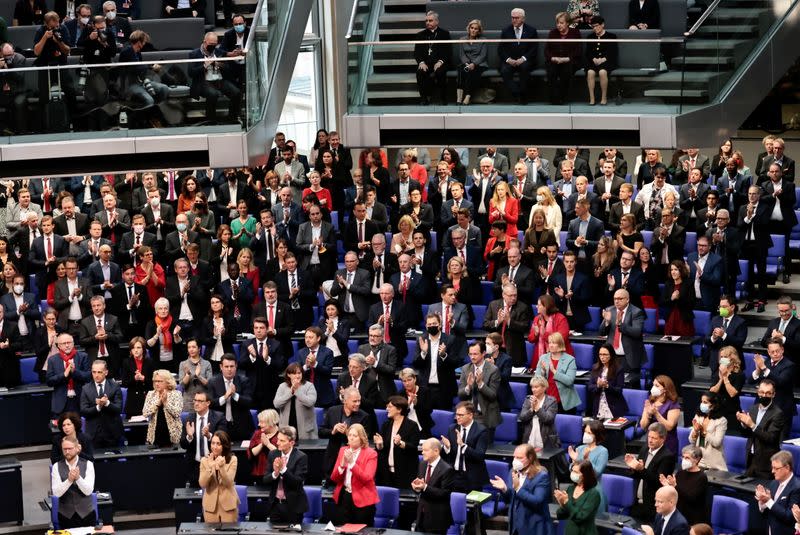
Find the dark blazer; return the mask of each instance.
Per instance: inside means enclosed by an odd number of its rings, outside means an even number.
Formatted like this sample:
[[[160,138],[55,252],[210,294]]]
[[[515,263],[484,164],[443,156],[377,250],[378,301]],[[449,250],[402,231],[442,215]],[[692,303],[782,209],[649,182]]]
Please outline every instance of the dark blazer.
[[[521,364],[528,361],[526,353],[525,340],[530,329],[530,325],[533,318],[532,310],[530,305],[518,300],[516,304],[511,308],[505,329],[502,324],[495,325],[500,310],[504,305],[503,299],[498,299],[490,302],[485,313],[483,325],[483,329],[490,332],[496,332],[504,334],[504,345],[505,351],[516,365],[525,365]]]
[[[577,330],[582,330],[585,325],[591,320],[589,313],[588,307],[592,298],[592,283],[589,278],[583,273],[576,270],[572,281],[571,290],[574,293],[569,302],[572,313],[572,320],[571,325]],[[566,272],[551,276],[549,280],[550,293],[552,294],[558,307],[562,314],[566,315],[567,311],[567,299],[558,296],[554,291],[556,287],[561,287],[567,294],[567,283]]]
[[[232,403],[232,421],[228,422],[228,428],[231,439],[235,441],[249,439],[252,435],[254,427],[250,411],[253,403],[252,398],[253,393],[252,386],[247,378],[238,374],[233,379],[239,399],[237,402],[231,396],[226,403]],[[226,413],[226,406],[219,403],[220,399],[226,391],[223,375],[219,374],[214,376],[209,380],[207,388],[211,399],[211,408],[224,414]]]
[[[103,238],[112,239],[112,233],[115,237],[115,242],[119,242],[123,234],[131,230],[131,221],[130,216],[126,210],[120,208],[116,208],[116,222],[113,228],[109,225],[108,213],[104,208],[95,214],[95,219],[99,220],[103,227]]]
[[[139,301],[136,306],[129,310],[128,305],[129,300],[128,297],[126,284],[123,282],[114,286],[111,291],[111,300],[109,305],[110,309],[118,313],[119,324],[124,336],[128,339],[136,335],[142,335],[146,324],[153,318],[154,314],[153,308],[149,306],[149,300],[147,288],[145,286],[135,283],[133,289],[135,294],[139,295]]]
[[[613,232],[619,232],[620,228],[620,220],[623,214],[623,205],[621,200],[619,202],[612,204],[609,216],[609,225]],[[631,200],[630,213],[633,214],[636,219],[636,229],[640,230],[643,228],[645,220],[644,215],[644,208],[642,204]]]
[[[382,408],[386,403],[389,397],[393,396],[396,392],[394,381],[396,375],[396,371],[403,362],[398,362],[398,355],[395,347],[390,344],[381,343],[373,349],[369,344],[363,344],[358,347],[358,352],[366,356],[372,352],[378,360],[374,367],[369,367],[365,372],[376,378],[381,404],[374,407],[376,408]],[[364,403],[364,397],[362,393],[362,407]],[[340,380],[339,385],[343,384]]]
[[[423,276],[412,269],[407,274],[409,278],[408,288],[405,293],[401,289],[401,281],[404,274],[400,272],[394,273],[391,277],[389,281],[394,288],[394,300],[403,303],[405,309],[406,317],[405,325],[409,327],[417,327],[420,323],[422,318],[421,305],[426,297],[426,285]],[[373,305],[370,310],[372,314]],[[381,312],[376,316],[381,316]]]
[[[782,215],[784,227],[790,229],[796,225],[798,221],[795,211],[796,199],[794,182],[788,180],[784,177],[781,181],[781,192],[776,198],[780,206],[780,211]],[[775,190],[775,186],[771,180],[768,180],[761,185],[766,195],[774,196]]]
[[[632,471],[634,479],[634,488],[638,488],[639,482],[642,481],[642,504],[635,503],[631,510],[631,516],[648,521],[655,517],[655,493],[661,486],[659,479],[661,475],[670,475],[674,472],[676,460],[674,453],[664,444],[653,457],[649,465],[643,471]],[[637,458],[645,463],[649,452],[648,446],[644,445],[640,450]]]
[[[394,422],[388,418],[382,425],[379,433],[383,439],[383,447],[378,452],[378,465],[377,482],[382,485],[397,486],[402,489],[410,489],[412,480],[416,477],[418,458],[418,447],[420,436],[420,431],[416,423],[406,417],[401,424],[397,433],[405,444],[405,449],[395,444],[393,450],[394,474],[389,469],[389,453],[392,440],[392,429]]]
[[[126,263],[133,263],[136,253],[134,250],[135,236],[133,231],[123,234],[117,248],[117,253],[114,257],[118,264],[123,265]],[[141,234],[140,245],[145,245],[153,249],[155,258],[160,247],[155,234],[146,231]]]
[[[515,399],[512,391],[510,387],[510,380],[512,372],[512,364],[511,359],[506,353],[500,352],[494,362],[500,376],[500,383],[497,389],[497,397],[501,411],[511,412],[515,407]]]
[[[274,338],[280,343],[284,356],[291,360],[293,349],[291,342],[291,336],[294,331],[294,321],[288,304],[279,300],[274,303],[275,308],[274,321],[274,327],[276,332]],[[267,301],[262,300],[256,307],[254,311],[253,317],[263,317],[269,321]]]
[[[128,419],[132,416],[141,415],[147,393],[153,389],[152,384],[152,375],[156,368],[152,359],[145,354],[142,365],[142,374],[144,377],[144,381],[135,381],[135,376],[136,366],[133,358],[128,358],[124,360],[122,374],[122,386],[127,388],[127,392],[125,404],[122,411]]]
[[[104,328],[107,336],[105,344],[108,355],[107,362],[110,377],[117,378],[119,374],[121,359],[119,344],[123,339],[122,332],[117,317],[106,311],[104,314]],[[98,358],[99,342],[95,337],[97,333],[97,319],[92,313],[81,321],[80,326],[80,344],[86,351],[92,363]]]
[[[356,218],[351,217],[347,225],[344,230],[343,239],[345,251],[350,251],[359,252],[358,245],[358,230]],[[368,242],[371,240],[372,236],[380,232],[377,223],[371,220],[366,219],[363,224],[363,240]]]
[[[738,276],[740,269],[738,257],[742,244],[742,233],[734,226],[729,226],[722,231],[724,238],[719,244],[714,244],[713,239],[714,234],[719,230],[710,228],[705,235],[709,240],[710,246],[710,251],[715,253],[721,257],[725,268],[725,272],[724,277],[728,278]]]
[[[768,196],[762,196],[758,202],[754,216],[749,223],[744,222],[747,214],[747,204],[740,207],[738,218],[738,226],[742,237],[743,245],[746,241],[751,229],[755,238],[755,245],[758,251],[765,253],[773,244],[770,234],[770,219],[774,206],[775,199]]]
[[[371,437],[375,431],[371,425],[370,419],[367,413],[360,409],[349,416],[345,415],[344,410],[342,405],[336,405],[327,409],[322,425],[319,428],[319,436],[321,439],[328,438],[328,443],[324,454],[323,467],[323,473],[328,475],[333,471],[334,465],[341,447],[347,444],[347,439],[346,434],[332,432],[335,425],[341,422],[345,423],[349,426],[355,424],[362,424],[365,428],[368,437]]]
[[[41,319],[40,304],[33,293],[25,292],[22,295],[23,303],[28,304],[28,309],[23,313],[28,329],[29,336],[32,336],[35,330],[37,321]],[[16,323],[19,321],[19,314],[15,299],[13,294],[8,293],[0,297],[0,304],[4,309],[4,319]]]
[[[609,274],[614,278],[614,289],[607,291],[607,303],[612,301],[614,291],[621,288],[628,290],[632,304],[638,308],[642,308],[641,298],[645,288],[645,278],[643,273],[636,267],[632,268],[629,273],[627,282],[623,287],[622,282],[622,269],[617,267],[611,270]]]
[[[781,440],[784,434],[788,419],[774,401],[767,409],[760,423],[753,429],[739,425],[742,433],[747,438],[746,453],[746,463],[747,468],[745,473],[749,476],[765,479],[772,477],[770,457],[780,449]],[[754,423],[757,419],[759,404],[755,403],[748,412]]]
[[[674,282],[670,277],[664,285],[659,305],[664,312],[666,319],[676,307],[684,322],[690,323],[694,320],[695,293],[693,284],[688,280],[683,281],[680,286],[678,299],[673,301],[672,294],[675,289]]]
[[[335,331],[331,335],[335,340],[343,359],[349,354],[348,346],[348,342],[350,335],[350,324],[348,320],[340,317],[337,322],[337,326]],[[323,336],[320,342],[322,345],[326,345],[328,336],[326,333],[327,327],[326,318],[325,316],[321,316],[318,321],[317,326],[323,331]]]
[[[785,155],[785,152],[781,160],[782,176],[784,180],[792,181],[793,182],[795,178],[795,160]],[[759,181],[765,180],[769,180],[767,174],[772,163],[775,163],[775,158],[773,154],[764,158],[763,163],[759,177]]]
[[[288,303],[294,317],[295,329],[300,330],[310,326],[313,322],[313,308],[318,305],[317,290],[310,272],[298,267],[294,274],[299,291],[295,298],[299,308],[293,310],[292,305],[293,299],[290,297],[291,287],[288,269],[278,273],[274,280],[277,285],[277,292],[279,301]]]
[[[729,345],[735,347],[740,355],[747,336],[747,323],[739,314],[734,314],[729,323],[726,333],[727,335],[724,340],[720,338],[715,341],[712,340],[711,333],[717,328],[723,326],[723,318],[718,315],[712,317],[709,329],[709,333],[705,338],[705,351],[707,351],[710,362],[717,362],[719,350],[723,347]],[[800,328],[800,320],[796,320],[795,329]],[[714,373],[711,378],[716,381]],[[772,333],[771,328],[767,332]],[[780,324],[776,323],[775,328]],[[790,338],[787,337],[787,343]]]
[[[28,254],[28,264],[30,272],[35,272],[37,288],[40,288],[40,295],[42,295],[42,289],[46,289],[47,285],[46,279],[48,270],[54,270],[58,263],[63,262],[69,254],[69,245],[62,236],[52,233],[52,253],[56,260],[48,266],[46,266],[47,257],[45,245],[44,236],[40,235],[34,239]]]
[[[75,214],[75,225],[77,234],[81,236],[87,236],[89,232],[89,219],[87,215],[76,211]],[[69,234],[67,223],[66,215],[62,214],[54,219],[54,232],[58,235],[65,236]]]
[[[537,412],[532,411],[531,396],[526,396],[525,400],[517,419],[518,423],[522,425],[522,434],[520,438],[521,442],[527,442],[530,436],[532,429],[532,420],[534,416],[538,417],[540,428],[540,434],[545,448],[561,448],[561,443],[560,438],[555,429],[555,418],[558,411],[558,403],[555,398],[545,395],[545,399]]]
[[[689,535],[689,525],[685,517],[676,509],[670,517],[666,526],[664,526],[664,520],[662,515],[657,514],[653,525],[654,532],[663,535]]]
[[[405,336],[409,323],[408,310],[399,299],[396,294],[390,305],[390,344],[396,348],[398,355],[404,359],[408,352]],[[384,314],[385,306],[383,302],[379,301],[371,306],[369,310],[368,325],[373,325],[377,323],[380,316]]]
[[[421,438],[429,438],[431,435],[430,431],[433,425],[432,414],[433,407],[431,398],[431,394],[427,387],[421,385],[417,385],[418,389],[416,395],[416,400],[414,407],[419,422]],[[408,400],[408,394],[402,386],[395,394]]]
[[[59,311],[58,321],[62,328],[66,330],[68,326],[69,316],[69,310],[71,305],[69,288],[68,283],[66,278],[56,282],[54,289],[54,295],[55,299],[54,304],[55,309]],[[81,290],[81,297],[79,303],[83,318],[91,314],[91,310],[89,302],[92,294],[87,280],[82,278],[78,278],[79,286]]]
[[[646,319],[646,313],[641,309],[629,304],[625,312],[622,323],[620,326],[621,340],[625,356],[626,366],[631,369],[638,370],[641,366],[647,360],[644,348],[644,343],[642,338],[644,323]],[[613,343],[617,314],[617,309],[613,306],[606,309],[611,311],[611,321],[607,323],[605,321],[601,322],[599,333],[602,336],[607,336],[607,343]]]
[[[179,337],[183,340],[179,343],[175,341],[175,329],[179,326],[179,322],[174,318],[178,317],[173,315],[173,320],[170,328],[173,339],[172,347],[173,355],[173,359],[172,363],[176,365],[186,359],[186,340],[183,335]],[[155,364],[160,368],[160,341],[157,337],[153,346],[147,346],[148,352],[152,357]],[[152,318],[146,325],[144,335],[146,342],[156,335],[156,326],[155,322]],[[179,334],[184,334],[179,329]]]
[[[441,457],[432,472],[425,489],[420,493],[417,510],[416,523],[418,530],[439,533],[444,533],[452,523],[452,514],[450,504],[450,497],[455,473],[452,467]],[[417,477],[424,480],[428,465],[425,461],[421,461],[418,466]]]
[[[768,378],[775,383],[775,393],[774,404],[780,408],[786,418],[789,419],[797,413],[793,395],[793,389],[795,373],[795,364],[785,356],[774,365],[769,357],[765,358],[766,369],[769,370]],[[759,372],[754,380],[752,374],[748,378],[748,382],[756,385],[763,379],[768,377]]]
[[[630,0],[628,7],[628,26],[637,25],[640,23],[646,23],[648,29],[660,29],[660,9],[657,0],[645,0],[641,8],[639,4],[639,0]]]
[[[254,408],[259,409],[272,408],[275,395],[283,372],[286,366],[286,360],[280,343],[274,339],[265,338],[264,350],[268,357],[269,363],[258,353],[258,339],[250,338],[241,344],[239,353],[238,368],[240,372],[245,374],[253,389],[253,396]],[[254,352],[251,356],[250,347]],[[230,335],[235,338],[235,332]]]
[[[628,410],[627,402],[622,394],[624,386],[624,369],[618,366],[616,375],[607,377],[608,385],[605,389],[598,388],[597,381],[601,375],[602,369],[592,369],[587,388],[592,400],[592,413],[588,416],[595,417],[598,415],[601,394],[605,392],[607,402],[612,414],[615,418],[625,416]]]
[[[738,214],[740,207],[747,203],[747,190],[751,183],[750,178],[745,176],[739,171],[735,176],[731,177],[727,173],[718,178],[717,185],[717,191],[719,195],[719,207],[728,209],[731,214]],[[730,193],[727,189],[731,189]]]
[[[452,59],[451,44],[445,42],[436,44],[436,41],[450,41],[450,32],[438,26],[434,33],[426,28],[416,34],[416,39],[422,41],[433,43],[429,46],[421,43],[415,45],[414,50],[414,59],[417,64],[424,61],[434,63],[441,61],[444,63],[443,68],[447,68]]]
[[[391,277],[399,271],[397,255],[393,254],[387,249],[382,256],[382,271],[380,281],[382,283],[390,282]],[[371,288],[375,287],[377,282],[376,275],[377,271],[372,264],[376,257],[375,253],[371,249],[366,251],[364,256],[359,263],[359,267],[369,272]]]
[[[373,418],[375,408],[383,408],[381,405],[381,398],[378,388],[377,381],[373,374],[364,371],[359,381],[358,387],[361,397],[361,401],[360,408],[366,412]],[[340,391],[353,385],[353,381],[348,369],[346,369],[337,376],[337,386]]]
[[[535,283],[536,279],[532,270],[527,266],[520,264],[517,268],[513,282],[517,289],[519,300],[530,304],[534,303]],[[496,299],[501,297],[502,293],[502,276],[510,273],[510,266],[504,266],[496,271],[495,280],[493,284],[493,294]]]
[[[224,33],[221,44],[224,49],[228,52],[231,52],[237,49],[236,43],[237,43],[236,33],[235,29],[231,28]],[[243,39],[245,43],[247,42],[250,30],[250,27],[246,26],[243,33]]]
[[[792,475],[790,480],[786,484],[780,496],[775,499],[773,505],[769,508],[765,508],[761,514],[768,525],[768,532],[772,535],[794,535],[795,531],[795,520],[792,511],[792,506],[796,504],[800,503],[800,482],[796,476]],[[765,485],[771,493],[775,498],[780,483],[776,480],[772,480]]]
[[[195,323],[199,325],[203,317],[207,314],[208,306],[208,299],[205,288],[203,288],[198,277],[192,276],[190,274],[188,278],[190,285],[190,289],[186,295],[187,303],[192,314]],[[166,278],[165,296],[170,303],[170,313],[176,322],[179,318],[182,301],[182,291],[179,285],[177,275],[171,275]]]
[[[596,251],[598,242],[604,234],[604,225],[597,217],[589,216],[588,225],[586,233],[586,238],[587,242],[584,247],[580,248],[575,245],[575,239],[579,236],[580,226],[580,219],[576,218],[570,222],[566,242],[567,247],[578,254],[580,250],[585,251],[585,256],[587,260],[591,258]]]
[[[356,269],[349,292],[352,297],[352,301],[355,315],[359,322],[363,324],[367,320],[370,313],[370,303],[372,298],[370,274],[366,270],[360,269]],[[332,297],[337,298],[341,310],[345,311],[345,304],[348,291],[334,279],[330,292]],[[336,275],[340,275],[345,279],[348,277],[345,269],[336,271]],[[357,328],[361,329],[361,324]]]
[[[486,272],[486,264],[483,259],[483,253],[481,249],[475,246],[467,245],[465,251],[468,274],[473,277],[479,277]],[[450,259],[458,254],[458,250],[453,247],[446,247],[443,252],[442,259],[442,267],[441,272],[443,275],[447,273],[447,265]],[[460,298],[458,302],[463,302]]]
[[[79,395],[84,383],[92,380],[90,369],[89,360],[86,354],[82,352],[77,352],[73,358],[74,364],[74,370],[69,377],[64,377],[64,363],[60,356],[56,354],[50,357],[47,362],[46,382],[48,386],[54,387],[51,400],[51,412],[55,415],[59,415],[63,412],[67,402],[67,393],[69,378],[73,379],[75,392]]]
[[[304,486],[308,471],[308,456],[295,446],[291,451],[286,466],[286,472],[280,473],[276,479],[272,467],[275,459],[282,455],[281,451],[276,449],[268,453],[267,468],[263,480],[264,485],[270,489],[270,495],[266,510],[271,511],[274,504],[279,483],[282,482],[286,500],[285,506],[288,511],[298,516],[302,516],[309,508]]]
[[[175,230],[165,235],[164,239],[163,260],[161,264],[172,269],[175,260],[186,257],[186,252],[181,243],[179,233]],[[199,238],[199,233],[191,230],[186,230],[188,244],[194,243],[200,245]]]
[[[709,253],[700,279],[700,289],[701,297],[699,303],[704,311],[715,311],[719,303],[720,287],[723,281],[724,267],[721,257],[714,253]],[[698,252],[692,252],[687,255],[686,260],[689,266],[689,278],[687,282],[691,282],[694,295],[694,283],[697,271],[695,264],[698,259]]]
[[[609,211],[613,205],[620,201],[619,196],[619,191],[621,186],[626,180],[615,175],[612,178],[610,191],[606,192],[605,176],[600,176],[595,179],[593,183],[593,191],[600,199],[604,193],[610,193],[611,197],[608,199]],[[602,213],[605,214],[605,202],[601,198],[600,202],[602,206]]]
[[[210,316],[206,316],[203,320],[201,329],[197,335],[201,344],[206,347],[205,357],[207,360],[210,356],[216,343],[216,339],[214,335],[214,325],[213,320]],[[222,336],[222,344],[224,352],[233,353],[233,344],[236,342],[237,328],[230,316],[227,315],[223,317],[223,324],[225,331]]]
[[[463,363],[462,359],[452,350],[452,346],[455,340],[452,336],[445,334],[440,334],[440,348],[443,344],[445,347],[444,357],[441,350],[437,356],[437,376],[439,381],[438,385],[442,396],[449,401],[457,395],[457,387],[455,370]],[[417,383],[421,386],[429,387],[429,382],[431,370],[430,354],[422,355],[418,342],[415,346],[415,351],[413,363],[413,367],[418,373]],[[422,338],[429,342],[429,337],[426,333]]]
[[[86,270],[85,276],[87,277],[93,293],[95,295],[104,295],[106,290],[101,287],[105,281],[101,265],[99,261],[95,261],[90,264]],[[109,281],[115,284],[119,283],[121,280],[121,270],[119,265],[110,261],[109,266],[110,277]]]
[[[334,393],[331,378],[333,368],[334,360],[333,352],[328,348],[321,345],[317,348],[316,359],[317,363],[313,370],[313,382],[311,379],[311,370],[305,371],[304,374],[306,379],[314,384],[317,392],[317,399],[316,406],[325,408],[333,405],[338,401],[338,396]],[[295,362],[303,366],[310,352],[309,348],[303,346],[288,363]],[[335,451],[338,452],[338,448],[340,444]]]
[[[9,341],[9,347],[0,350],[0,385],[7,387],[13,387],[18,386],[21,382],[21,373],[16,352],[21,348],[20,337],[16,322],[6,319],[2,321],[2,328],[0,331],[0,341]]]
[[[240,316],[238,320],[240,328],[246,328],[251,324],[252,310],[252,305],[256,292],[252,286],[251,281],[241,274],[237,280],[238,286],[238,293],[236,301],[234,303],[232,282],[230,278],[219,283],[216,287],[216,292],[220,294],[229,313],[233,316],[234,308],[238,306]]]
[[[686,238],[686,229],[674,222],[670,233],[663,242],[657,237],[658,229],[654,231],[653,239],[651,245],[651,255],[656,265],[660,265],[664,248],[667,247],[667,255],[669,262],[676,260],[682,260],[684,257],[684,245]]]
[[[791,355],[797,355],[800,350],[800,319],[792,317],[789,321],[784,330],[784,335],[786,339],[784,343],[786,354]],[[771,319],[761,339],[761,346],[766,348],[774,330],[778,329],[780,325],[780,317]]]
[[[462,455],[465,465],[469,490],[481,490],[489,481],[488,472],[485,461],[485,455],[489,442],[489,433],[485,426],[474,420],[465,439],[466,447]],[[457,425],[453,424],[449,428],[446,437],[450,440],[451,447],[449,452],[443,452],[443,458],[450,464],[454,465],[456,459],[457,445]]]
[[[199,469],[199,462],[195,461],[195,456],[197,453],[197,439],[201,434],[201,430],[195,427],[195,431],[190,442],[186,429],[186,422],[196,423],[197,419],[197,413],[193,411],[187,413],[183,426],[179,443],[181,447],[186,450],[186,459],[192,463]],[[224,413],[213,410],[209,410],[206,414],[206,422],[212,435],[217,431],[226,431],[227,433],[228,428]],[[209,444],[211,439],[208,439]]]
[[[94,445],[99,447],[108,446],[119,447],[123,434],[123,427],[121,418],[122,406],[122,390],[110,376],[105,379],[104,394],[108,397],[109,405],[98,410],[95,401],[97,397],[97,387],[93,380],[84,384],[80,394],[80,412],[85,421],[85,432],[91,439]]]
[[[533,69],[536,64],[538,43],[534,42],[516,42],[516,34],[513,26],[509,25],[502,30],[500,38],[504,40],[508,39],[509,41],[501,43],[498,48],[501,64],[505,64],[506,60],[510,58],[514,59],[518,59],[524,56],[527,60],[529,70]],[[534,39],[538,36],[535,28],[523,22],[521,35],[523,39]]]

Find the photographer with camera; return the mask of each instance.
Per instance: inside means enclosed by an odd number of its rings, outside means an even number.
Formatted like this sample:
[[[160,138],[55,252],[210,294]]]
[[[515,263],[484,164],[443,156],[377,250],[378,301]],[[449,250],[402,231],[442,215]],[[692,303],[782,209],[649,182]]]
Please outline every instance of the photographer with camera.
[[[83,63],[88,64],[97,64],[110,63],[117,53],[116,43],[114,34],[107,25],[105,16],[100,15],[96,15],[90,23],[87,31],[83,32],[80,39],[78,40],[77,47],[83,49]]]
[[[39,106],[44,109],[42,131],[56,131],[68,129],[70,115],[76,108],[76,96],[73,70],[67,69],[47,69],[39,72]],[[71,39],[69,32],[65,26],[59,22],[59,15],[51,10],[44,15],[44,23],[37,31],[34,37],[35,66],[57,66],[66,65],[70,50],[69,43]],[[62,92],[66,106],[61,102]]]
[[[213,32],[207,32],[201,47],[190,52],[189,59],[204,59],[205,61],[190,64],[188,68],[189,74],[192,79],[191,88],[191,94],[192,98],[204,97],[206,102],[206,117],[208,122],[216,122],[217,101],[223,94],[230,99],[228,120],[235,123],[238,119],[242,95],[236,84],[231,81],[232,77],[230,68],[225,62],[217,62],[215,58],[226,57],[226,52],[222,47],[218,47],[218,35]]]
[[[157,74],[161,69],[161,65],[155,64],[150,67],[139,65],[128,68],[126,73],[120,77],[120,94],[126,98],[149,107],[163,101],[167,98],[169,91],[167,86],[151,79],[150,70]],[[121,51],[118,63],[131,62],[142,62],[141,50],[150,40],[149,34],[140,30],[136,30],[130,34],[130,44]]]
[[[0,104],[9,111],[5,123],[9,129],[15,133],[23,133],[28,131],[26,118],[27,94],[24,85],[24,78],[22,72],[13,72],[19,68],[24,67],[25,59],[23,55],[15,52],[14,47],[11,43],[3,43],[0,49],[0,94]]]

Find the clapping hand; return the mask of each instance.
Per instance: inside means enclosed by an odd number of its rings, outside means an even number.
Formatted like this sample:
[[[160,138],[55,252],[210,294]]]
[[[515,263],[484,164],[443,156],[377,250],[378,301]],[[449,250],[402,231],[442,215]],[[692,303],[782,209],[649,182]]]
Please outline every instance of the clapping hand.
[[[497,475],[492,479],[490,481],[491,486],[503,493],[507,491],[507,485],[503,478]]]
[[[353,455],[353,450],[349,448],[348,448],[344,450],[343,459],[343,467],[352,463],[354,454]]]
[[[762,504],[765,503],[771,499],[771,492],[766,488],[760,484],[756,486],[755,493],[755,497],[758,502]]]
[[[659,479],[660,482],[662,486],[673,486],[673,488],[676,484],[675,480],[675,476],[672,474],[667,475],[663,474],[660,474]]]
[[[566,492],[562,490],[558,489],[557,488],[554,492],[554,498],[559,505],[563,506],[568,500],[568,496]]]
[[[440,441],[442,442],[443,446],[449,450],[451,448],[451,444],[449,440],[446,436],[442,435],[440,437]]]
[[[424,489],[425,483],[423,479],[421,478],[415,478],[411,483],[411,485],[412,489],[416,492],[420,492]]]
[[[762,371],[766,368],[765,361],[764,357],[759,354],[755,354],[753,358],[755,365],[758,370]]]
[[[276,456],[274,460],[273,461],[273,473],[275,474],[279,474],[283,468],[284,466],[283,457],[281,456]]]
[[[743,411],[736,412],[736,417],[739,422],[746,427],[751,428],[753,427],[753,421],[749,414]]]
[[[186,424],[186,432],[187,436],[194,436],[195,430],[195,425],[193,421],[187,419]]]
[[[376,433],[373,437],[373,441],[377,449],[382,449],[384,444],[383,438],[380,434]]]

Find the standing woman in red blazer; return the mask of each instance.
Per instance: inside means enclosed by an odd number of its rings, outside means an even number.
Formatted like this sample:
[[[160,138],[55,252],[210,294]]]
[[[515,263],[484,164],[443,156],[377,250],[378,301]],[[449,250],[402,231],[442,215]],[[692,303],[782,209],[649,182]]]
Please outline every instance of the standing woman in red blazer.
[[[337,484],[332,497],[336,504],[334,514],[334,523],[339,526],[346,523],[363,524],[373,526],[376,509],[375,505],[379,500],[375,481],[377,465],[377,452],[368,447],[368,438],[364,427],[360,424],[353,424],[347,431],[348,445],[340,449],[335,466],[331,475],[331,481]]]
[[[548,345],[548,339],[550,335],[556,332],[561,334],[565,342],[565,354],[574,355],[569,340],[569,327],[567,318],[559,310],[552,296],[548,294],[542,294],[537,301],[537,314],[532,323],[528,338],[528,341],[534,344],[533,354],[531,358],[530,369],[536,369],[539,357],[544,354],[549,352]]]

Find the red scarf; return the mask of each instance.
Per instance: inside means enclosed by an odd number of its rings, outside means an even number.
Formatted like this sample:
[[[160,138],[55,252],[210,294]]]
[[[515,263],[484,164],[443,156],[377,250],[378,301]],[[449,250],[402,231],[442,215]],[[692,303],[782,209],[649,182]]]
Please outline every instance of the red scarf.
[[[140,373],[142,372],[143,364],[143,360],[144,356],[143,355],[142,359],[133,358],[136,368],[136,370]]]
[[[58,353],[64,364],[65,369],[73,359],[77,353],[77,350],[73,347],[70,353],[64,353],[61,349]],[[70,374],[67,385],[68,390],[74,390],[74,375]]]
[[[169,315],[163,319],[158,316],[155,317],[155,322],[157,326],[161,325],[163,340],[163,348],[166,350],[172,350],[173,339],[170,327],[171,327],[172,319],[171,315]]]

